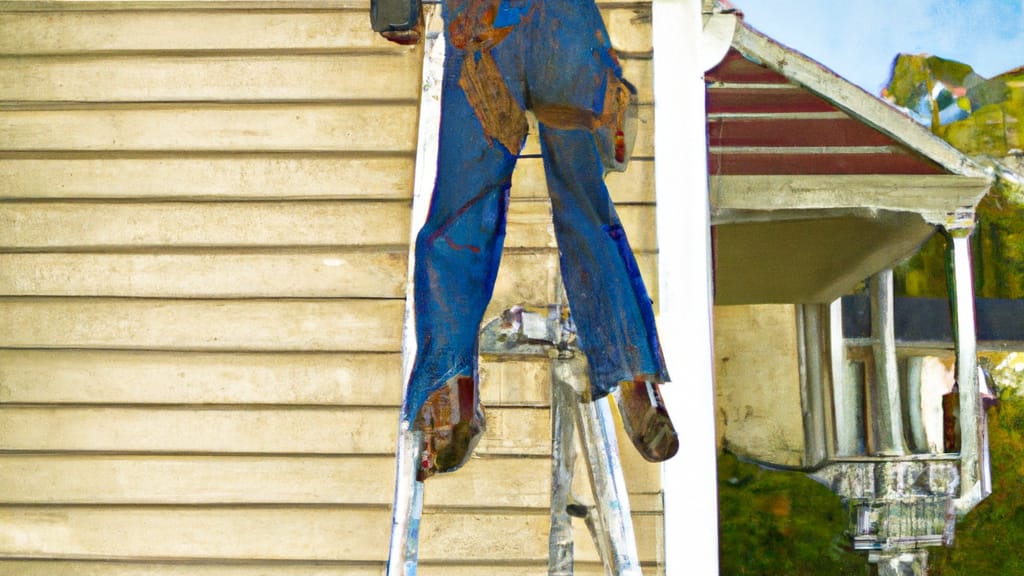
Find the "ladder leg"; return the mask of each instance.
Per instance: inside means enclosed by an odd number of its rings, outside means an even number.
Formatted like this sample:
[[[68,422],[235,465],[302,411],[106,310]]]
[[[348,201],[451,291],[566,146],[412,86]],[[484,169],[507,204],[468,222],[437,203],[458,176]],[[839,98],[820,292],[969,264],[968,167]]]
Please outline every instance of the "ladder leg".
[[[571,491],[575,465],[575,427],[573,406],[580,400],[571,384],[559,378],[559,365],[563,360],[553,360],[551,397],[552,453],[551,524],[549,536],[549,555],[548,572],[549,576],[573,576],[573,530],[569,508],[571,504]]]
[[[421,456],[422,433],[412,431],[409,424],[403,420],[400,428],[398,448],[396,456],[396,478],[389,552],[387,564],[387,576],[415,576],[417,568],[418,558],[419,529],[423,503],[423,483],[416,480],[416,476]]]
[[[578,402],[577,407],[580,431],[595,500],[600,527],[599,531],[592,529],[595,542],[601,554],[607,571],[616,576],[641,576],[641,572],[627,491],[620,461],[614,422],[611,413],[608,397],[590,402]]]

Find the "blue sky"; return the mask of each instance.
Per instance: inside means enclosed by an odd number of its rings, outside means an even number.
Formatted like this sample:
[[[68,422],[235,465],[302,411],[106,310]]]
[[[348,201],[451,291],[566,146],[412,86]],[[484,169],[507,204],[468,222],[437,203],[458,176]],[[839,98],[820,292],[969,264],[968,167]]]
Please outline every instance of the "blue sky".
[[[747,23],[778,41],[806,54],[876,96],[888,79],[892,61],[897,53],[926,53],[970,64],[981,75],[987,77],[1024,65],[1024,0],[732,0],[732,4],[743,11]]]

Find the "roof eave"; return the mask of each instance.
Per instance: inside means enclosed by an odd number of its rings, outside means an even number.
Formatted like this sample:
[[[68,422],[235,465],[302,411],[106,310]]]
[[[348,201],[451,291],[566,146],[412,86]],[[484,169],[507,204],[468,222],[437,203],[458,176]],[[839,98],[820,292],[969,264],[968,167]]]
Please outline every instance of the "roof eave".
[[[992,183],[994,175],[902,112],[841,77],[819,63],[797,51],[776,42],[738,19],[732,45],[745,56],[752,59],[801,85],[862,121],[930,159],[952,174],[984,179]]]

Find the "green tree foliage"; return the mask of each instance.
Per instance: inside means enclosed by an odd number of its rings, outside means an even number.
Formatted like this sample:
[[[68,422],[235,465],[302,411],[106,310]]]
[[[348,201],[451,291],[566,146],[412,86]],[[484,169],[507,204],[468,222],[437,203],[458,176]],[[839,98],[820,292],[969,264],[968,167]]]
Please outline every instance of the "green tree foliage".
[[[989,412],[989,429],[993,483],[993,493],[959,523],[953,548],[931,549],[931,576],[1018,576],[1024,574],[1024,462],[1024,396],[1008,386],[1001,394],[999,404]]]
[[[978,76],[969,65],[932,56],[900,55],[895,61],[891,79],[883,95],[893,103],[911,110],[939,136],[967,155],[984,164],[999,162],[1019,171],[1021,150],[1024,146],[1024,132],[1017,127],[1024,122],[1024,68],[1019,68],[990,79]],[[988,298],[1024,298],[1024,189],[1010,180],[1000,179],[978,206],[973,250],[976,294]],[[897,289],[902,295],[942,297],[947,296],[945,270],[945,239],[938,235],[923,246],[920,252],[896,270]]]
[[[720,532],[720,573],[725,576],[816,576],[824,573],[833,576],[863,576],[870,572],[865,556],[851,551],[849,537],[845,532],[849,515],[838,496],[802,473],[771,471],[739,460],[731,454],[721,453],[718,460]]]
[[[1024,191],[1011,183],[1000,180],[980,202],[977,209],[977,222],[972,241],[975,293],[978,298],[1024,298]],[[913,256],[893,271],[898,295],[948,298],[946,266],[947,250],[946,238],[938,232]]]

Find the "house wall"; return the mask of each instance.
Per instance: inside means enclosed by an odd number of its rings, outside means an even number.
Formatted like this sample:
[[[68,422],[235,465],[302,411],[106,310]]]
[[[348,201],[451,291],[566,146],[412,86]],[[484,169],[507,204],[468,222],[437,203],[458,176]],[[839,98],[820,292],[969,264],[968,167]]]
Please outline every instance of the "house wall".
[[[393,46],[370,33],[366,1],[35,0],[0,2],[0,574],[183,575],[199,576],[381,574],[387,550],[401,375],[401,344],[422,49]],[[481,368],[489,427],[476,459],[458,473],[428,481],[420,553],[423,574],[546,574],[549,478],[547,365],[488,359]],[[649,6],[607,1],[601,4],[629,78],[640,87],[643,104],[636,160],[628,172],[608,179],[650,287],[656,288]],[[514,303],[546,305],[556,296],[557,262],[539,158],[525,158],[515,176],[506,254],[491,315]],[[657,574],[663,555],[659,470],[626,448],[624,454],[642,560]],[[577,528],[578,574],[601,574],[596,552],[581,523]],[[524,152],[537,154],[535,139]]]
[[[796,307],[792,305],[738,305],[734,306],[715,306],[714,314],[717,428],[720,447],[740,456],[778,465],[797,466],[804,464],[804,428],[802,412]]]

